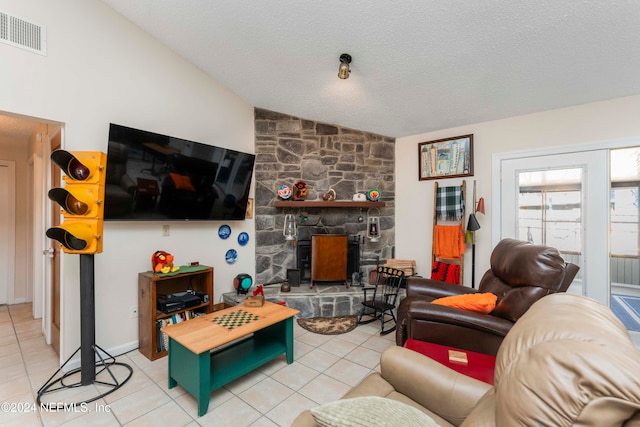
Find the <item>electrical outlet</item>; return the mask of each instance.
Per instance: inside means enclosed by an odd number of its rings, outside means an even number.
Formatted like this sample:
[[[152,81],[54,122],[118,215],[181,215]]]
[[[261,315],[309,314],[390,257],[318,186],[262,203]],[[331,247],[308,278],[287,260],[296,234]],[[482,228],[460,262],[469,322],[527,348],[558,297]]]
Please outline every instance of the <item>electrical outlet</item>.
[[[170,234],[170,225],[163,225],[162,228],[162,235],[165,236],[169,236]]]
[[[138,306],[131,306],[130,309],[130,316],[131,318],[135,318],[138,317]]]

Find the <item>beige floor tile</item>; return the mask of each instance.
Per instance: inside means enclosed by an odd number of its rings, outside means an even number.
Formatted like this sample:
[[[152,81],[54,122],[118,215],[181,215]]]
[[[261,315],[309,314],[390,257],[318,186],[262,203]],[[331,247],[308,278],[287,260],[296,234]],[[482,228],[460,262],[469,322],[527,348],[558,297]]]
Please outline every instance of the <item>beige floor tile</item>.
[[[371,372],[371,370],[348,360],[342,359],[323,372],[324,374],[344,383],[352,387],[356,386],[359,383]]]
[[[13,343],[5,345],[0,347],[0,358],[6,356],[8,356],[16,354],[20,354],[21,349],[17,341]]]
[[[295,418],[302,411],[339,398],[371,371],[379,371],[380,352],[394,344],[394,334],[379,337],[379,325],[360,325],[352,332],[336,336],[327,336],[311,333],[294,324],[294,364],[287,364],[284,355],[210,394],[208,412],[202,417],[197,417],[197,401],[180,386],[168,390],[167,379],[167,358],[150,361],[136,350],[117,357],[117,361],[131,366],[134,375],[122,387],[101,399],[102,412],[64,411],[45,413],[0,414],[0,424],[7,425],[43,427],[62,425],[68,427],[89,425],[93,427],[130,426],[216,426],[289,427]],[[30,304],[8,307],[0,305],[0,400],[35,402],[35,393],[57,370],[60,362],[57,354],[45,343],[41,333],[41,320],[32,320]],[[78,389],[66,389],[42,396],[45,402],[74,402],[95,396],[107,390],[105,386],[93,385]],[[129,370],[120,366],[114,366],[118,378]],[[79,374],[71,380],[79,382]]]
[[[225,388],[237,395],[248,389],[259,382],[265,379],[266,375],[258,371],[254,371],[226,385]]]
[[[270,377],[294,390],[298,390],[314,378],[319,375],[319,372],[299,362],[295,362],[292,364],[286,366],[280,370],[272,374]]]
[[[92,386],[85,386],[77,388],[69,388],[41,396],[43,403],[40,407],[40,415],[43,421],[45,427],[50,427],[59,426],[85,415],[95,407],[96,403],[90,403],[85,406],[79,403],[97,395],[97,390]],[[100,404],[104,407],[106,404],[100,400]]]
[[[340,339],[359,345],[366,341],[367,339],[371,338],[371,334],[364,332],[358,328],[350,332],[343,334],[339,335]]]
[[[31,392],[31,388],[30,386],[29,379],[27,376],[23,376],[9,381],[4,381],[0,383],[0,402],[10,402],[13,396],[18,396],[26,394]]]
[[[298,341],[307,344],[313,347],[317,347],[323,344],[332,339],[332,336],[328,335],[324,335],[308,332],[306,334],[302,334],[295,339]]]
[[[267,417],[279,426],[284,427],[289,427],[297,416],[302,412],[308,409],[318,406],[318,403],[299,394],[294,394],[283,402],[278,405],[266,414]]]
[[[229,427],[242,427],[249,426],[262,415],[255,409],[241,399],[234,396],[223,404],[207,412],[204,416],[195,420],[201,425],[204,426]]]
[[[32,392],[25,392],[27,393],[13,395],[5,400],[2,400],[2,403],[10,404],[6,409],[4,406],[0,412],[0,425],[4,426],[6,423],[13,422],[14,419],[19,418],[30,412],[36,412],[37,408],[35,402]]]
[[[319,348],[330,353],[335,355],[339,357],[343,357],[357,347],[357,345],[353,343],[346,341],[336,337],[328,341],[320,346]]]
[[[2,336],[0,332],[0,347],[11,344],[17,344],[18,342],[17,337],[12,333],[5,336]]]
[[[266,416],[263,416],[250,425],[250,427],[277,427],[280,426],[271,420]]]
[[[126,427],[145,427],[149,426],[160,427],[171,427],[184,426],[194,421],[175,401],[171,401],[125,424]]]
[[[367,368],[372,369],[378,364],[379,364],[381,353],[377,352],[377,351],[366,348],[360,346],[356,348],[345,356],[345,359],[356,363]]]
[[[296,360],[301,357],[302,357],[314,349],[315,347],[305,343],[299,341],[295,341],[294,346],[294,360]]]
[[[265,364],[258,368],[258,370],[268,376],[270,376],[287,366],[288,366],[285,355],[281,355],[275,359]],[[295,359],[295,351],[294,353],[294,361]]]
[[[36,412],[27,412],[25,413],[21,413],[16,417],[2,423],[2,427],[41,427],[42,425],[41,420]]]
[[[327,403],[338,399],[352,388],[346,384],[328,376],[323,374],[321,374],[299,390],[299,393],[319,404]]]
[[[113,402],[109,404],[114,414],[119,421],[124,424],[149,412],[167,403],[171,399],[154,383],[153,383],[135,392]]]
[[[320,349],[314,349],[304,356],[298,359],[299,362],[319,372],[322,372],[335,363],[340,358],[337,356]]]
[[[362,344],[363,347],[371,349],[377,351],[381,353],[388,348],[395,345],[395,343],[388,340],[379,336],[373,336]]]
[[[141,371],[132,366],[133,372],[127,381],[126,378],[128,374],[128,370],[124,367],[120,366],[111,367],[113,374],[121,385],[120,387],[114,390],[112,386],[101,385],[97,385],[98,390],[102,393],[111,392],[103,398],[107,404],[123,398],[155,383],[150,379]],[[112,384],[113,380],[109,377],[106,377],[107,374],[104,372],[98,376],[97,379]]]
[[[267,412],[294,393],[292,389],[271,378],[268,377],[238,395],[242,399],[258,411],[263,414]]]
[[[120,424],[114,415],[104,407],[105,408],[99,411],[94,410],[93,403],[87,404],[92,409],[88,412],[70,420],[61,425],[63,427],[84,427],[88,426],[95,427],[118,427]]]
[[[188,393],[184,393],[175,400],[185,412],[195,419],[198,418],[198,407],[196,399]],[[223,404],[234,397],[234,394],[223,387],[212,392],[209,399],[208,412]]]

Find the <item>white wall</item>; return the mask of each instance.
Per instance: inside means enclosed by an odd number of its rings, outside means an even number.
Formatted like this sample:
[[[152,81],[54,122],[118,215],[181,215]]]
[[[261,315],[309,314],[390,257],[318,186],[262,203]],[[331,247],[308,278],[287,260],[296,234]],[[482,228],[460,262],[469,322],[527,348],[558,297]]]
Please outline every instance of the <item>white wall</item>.
[[[64,123],[63,145],[66,150],[106,150],[109,122],[247,152],[254,151],[253,107],[157,42],[100,2],[93,0],[60,0],[53,2],[45,0],[0,0],[1,10],[45,26],[47,30],[47,57],[0,43],[0,81],[5,82],[0,99],[0,110]],[[96,286],[96,341],[103,348],[117,352],[137,346],[137,320],[129,317],[130,306],[137,305],[137,273],[150,269],[150,255],[157,250],[166,250],[175,255],[177,265],[196,260],[215,267],[215,301],[219,302],[221,294],[233,290],[232,278],[243,271],[255,275],[254,220],[229,222],[234,232],[231,239],[222,242],[216,234],[221,223],[171,223],[171,236],[162,238],[160,223],[106,223],[104,229],[104,252],[95,256]],[[62,314],[61,359],[66,359],[79,345],[79,256],[65,254],[62,261]],[[239,260],[230,266],[224,262],[224,254],[228,248],[238,248]],[[240,231],[247,231],[251,237],[248,245],[239,248],[235,239]]]
[[[489,256],[493,247],[492,236],[492,204],[495,196],[492,192],[492,158],[494,154],[542,149],[551,147],[585,145],[618,140],[640,138],[640,121],[637,116],[640,111],[640,95],[608,101],[549,111],[506,119],[475,124],[396,139],[396,257],[402,259],[416,259],[418,273],[426,277],[430,276],[432,240],[433,196],[434,188],[433,181],[418,181],[417,143],[474,133],[474,177],[467,177],[467,207],[471,210],[473,181],[477,180],[477,197],[485,197],[486,215],[477,214],[481,229],[476,234],[476,285],[489,266]],[[469,244],[465,259],[464,283],[469,287],[471,282],[471,250]],[[460,179],[437,180],[442,185],[459,185]]]

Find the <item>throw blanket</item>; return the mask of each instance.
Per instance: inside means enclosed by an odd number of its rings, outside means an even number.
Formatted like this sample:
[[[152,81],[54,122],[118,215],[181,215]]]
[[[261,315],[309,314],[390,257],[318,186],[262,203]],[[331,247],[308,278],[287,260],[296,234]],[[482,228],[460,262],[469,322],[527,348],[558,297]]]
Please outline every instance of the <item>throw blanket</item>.
[[[431,279],[450,283],[460,285],[460,265],[456,264],[449,264],[444,262],[438,261],[434,261],[432,269]]]
[[[456,260],[461,258],[465,251],[466,246],[461,224],[457,225],[436,225],[434,228],[434,241],[433,254],[438,258],[451,259]]]
[[[464,208],[464,196],[462,186],[451,186],[449,187],[438,187],[436,195],[436,212],[438,220],[446,220],[459,221],[462,219]]]

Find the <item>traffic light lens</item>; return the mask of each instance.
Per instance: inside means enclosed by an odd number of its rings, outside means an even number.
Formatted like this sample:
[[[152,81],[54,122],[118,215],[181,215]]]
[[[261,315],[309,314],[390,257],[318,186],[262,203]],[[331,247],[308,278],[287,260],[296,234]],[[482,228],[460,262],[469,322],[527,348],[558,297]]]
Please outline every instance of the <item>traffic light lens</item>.
[[[87,241],[76,237],[66,230],[58,227],[47,229],[46,233],[47,237],[55,240],[61,243],[65,247],[72,250],[83,250],[87,245]]]
[[[84,165],[74,157],[70,161],[68,167],[68,172],[70,176],[74,179],[79,181],[83,181],[89,178],[90,174],[90,170]]]
[[[69,212],[76,215],[83,215],[87,213],[88,209],[88,205],[75,198],[72,194],[68,194],[66,204]]]
[[[48,194],[50,199],[56,202],[68,213],[74,215],[85,215],[89,210],[89,205],[83,202],[78,199],[72,194],[65,189],[61,188],[52,188]]]

